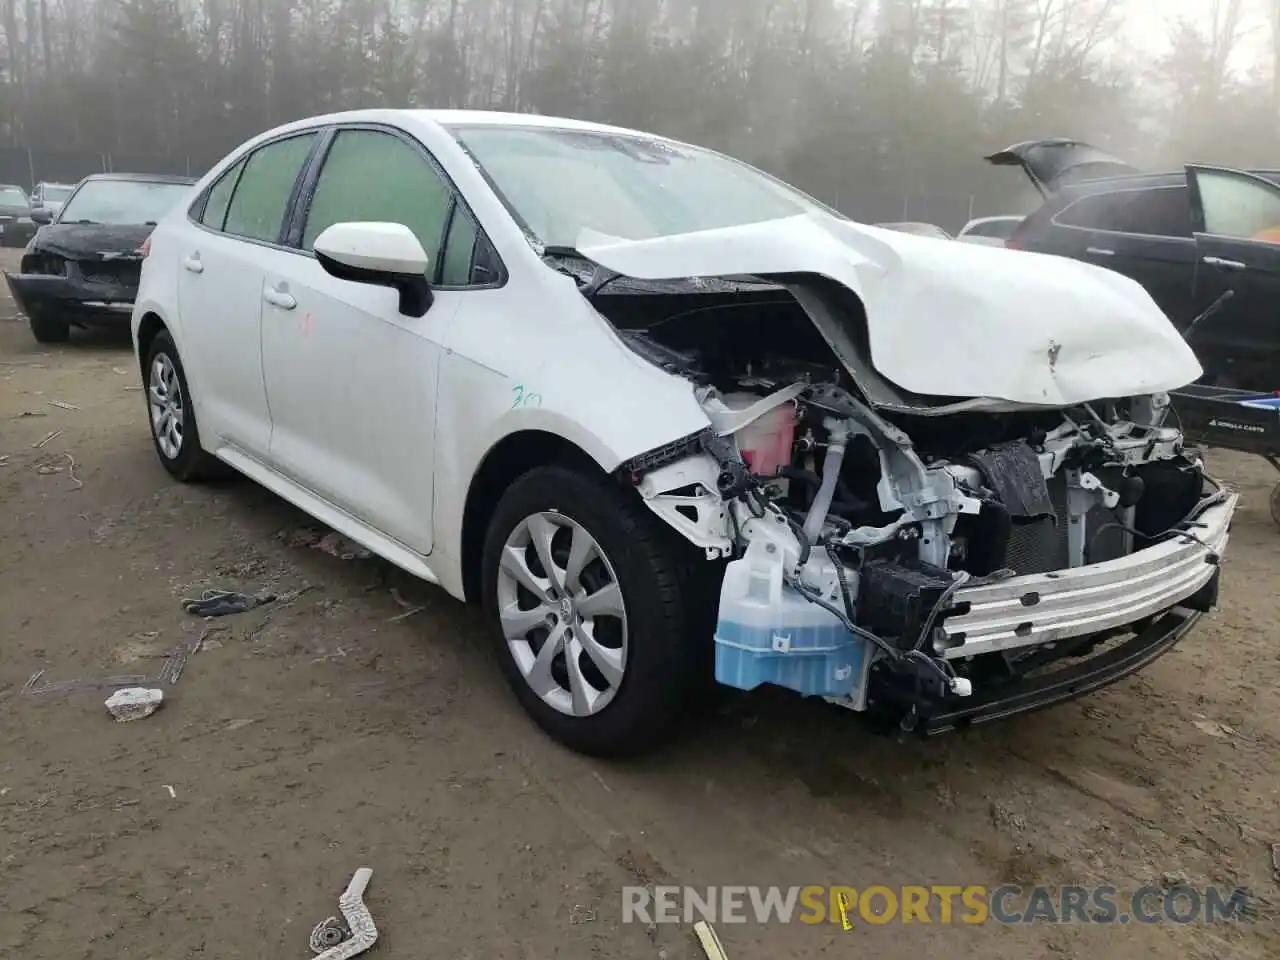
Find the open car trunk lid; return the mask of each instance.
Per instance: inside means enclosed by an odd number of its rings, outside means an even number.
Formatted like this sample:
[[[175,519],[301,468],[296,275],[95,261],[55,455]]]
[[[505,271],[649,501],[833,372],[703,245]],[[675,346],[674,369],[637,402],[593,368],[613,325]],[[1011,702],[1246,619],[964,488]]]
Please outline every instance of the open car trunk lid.
[[[985,157],[990,164],[1001,166],[1020,166],[1041,194],[1046,197],[1055,192],[1058,186],[1066,182],[1140,173],[1138,169],[1114,156],[1084,142],[1065,138],[1051,138],[1018,143]]]

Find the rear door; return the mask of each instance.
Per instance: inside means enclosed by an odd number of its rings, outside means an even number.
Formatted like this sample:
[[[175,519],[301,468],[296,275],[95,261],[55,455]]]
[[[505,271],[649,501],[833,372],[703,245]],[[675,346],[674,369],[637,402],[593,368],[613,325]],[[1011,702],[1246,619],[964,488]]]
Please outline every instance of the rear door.
[[[193,210],[192,227],[178,235],[179,278],[178,291],[185,363],[196,371],[199,386],[201,426],[216,438],[264,461],[268,456],[271,423],[262,371],[260,332],[265,253],[279,246],[296,186],[319,137],[317,130],[283,137],[260,146],[217,179]]]
[[[1195,315],[1193,295],[1197,250],[1192,230],[1189,190],[1184,182],[1110,190],[1090,198],[1089,219],[1073,229],[1089,230],[1083,258],[1134,279],[1143,286],[1179,330],[1184,329]],[[1058,215],[1056,222],[1064,226],[1073,223],[1074,208],[1068,208]]]
[[[1280,384],[1280,187],[1264,178],[1239,170],[1188,164],[1187,174],[1191,192],[1194,234],[1199,257],[1195,279],[1195,305],[1198,311],[1206,310],[1228,291],[1233,295],[1192,331],[1191,339],[1211,375],[1221,367],[1269,369],[1262,381],[1271,389]]]

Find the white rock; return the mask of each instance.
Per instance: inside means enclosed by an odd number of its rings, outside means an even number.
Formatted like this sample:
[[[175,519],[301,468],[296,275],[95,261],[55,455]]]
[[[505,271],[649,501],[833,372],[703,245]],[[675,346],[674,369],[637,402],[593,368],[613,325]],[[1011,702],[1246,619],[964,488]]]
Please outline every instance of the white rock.
[[[126,722],[146,717],[154,713],[162,704],[164,695],[161,689],[133,688],[123,688],[114,692],[105,702],[106,707],[118,722]]]

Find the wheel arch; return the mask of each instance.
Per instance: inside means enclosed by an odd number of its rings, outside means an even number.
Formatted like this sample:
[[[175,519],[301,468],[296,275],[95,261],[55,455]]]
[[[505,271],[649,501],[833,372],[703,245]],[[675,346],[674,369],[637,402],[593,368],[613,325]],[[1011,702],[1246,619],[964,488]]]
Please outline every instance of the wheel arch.
[[[581,447],[560,435],[539,429],[524,429],[506,435],[485,454],[468,487],[463,513],[460,552],[460,560],[463,594],[467,603],[479,600],[481,583],[481,559],[489,519],[506,489],[519,477],[535,468],[555,464],[573,467],[600,478],[608,474],[595,459]]]
[[[139,322],[136,335],[137,359],[140,374],[143,378],[145,385],[146,371],[146,360],[152,344],[155,338],[160,332],[170,330],[162,318],[155,311],[148,311],[142,317]]]

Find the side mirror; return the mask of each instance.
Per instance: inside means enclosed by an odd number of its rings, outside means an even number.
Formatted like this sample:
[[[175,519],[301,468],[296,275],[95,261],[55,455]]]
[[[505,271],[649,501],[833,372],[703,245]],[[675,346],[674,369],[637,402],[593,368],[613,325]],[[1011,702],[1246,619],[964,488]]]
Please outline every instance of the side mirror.
[[[31,210],[30,218],[35,224],[46,225],[52,222],[53,218],[53,213],[48,209],[41,207],[37,207]]]
[[[426,278],[429,258],[415,235],[405,225],[389,222],[344,222],[330,225],[315,240],[314,251],[320,264],[330,275],[346,281],[391,287],[399,292],[399,311],[406,316],[421,317],[433,303],[433,296]]]

